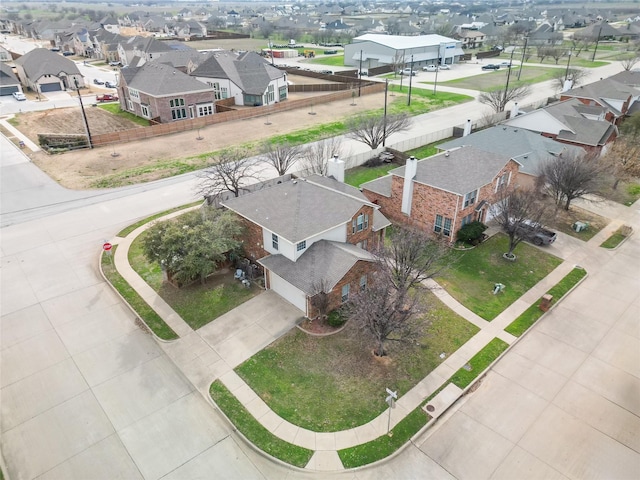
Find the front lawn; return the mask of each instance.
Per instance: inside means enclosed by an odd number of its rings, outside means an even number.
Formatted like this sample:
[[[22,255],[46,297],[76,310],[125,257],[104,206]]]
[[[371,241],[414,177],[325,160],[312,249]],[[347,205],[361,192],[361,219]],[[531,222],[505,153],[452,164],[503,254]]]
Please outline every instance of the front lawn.
[[[262,292],[261,288],[254,284],[250,288],[246,288],[238,281],[234,279],[232,271],[223,270],[209,277],[204,285],[199,282],[180,288],[175,287],[168,283],[163,281],[161,268],[157,263],[148,261],[142,252],[142,244],[145,232],[134,240],[129,251],[129,262],[134,270],[174,309],[189,326],[195,330],[205,325]]]
[[[334,55],[324,56],[308,60],[304,63],[309,63],[322,65],[333,66],[337,66],[344,67],[344,54],[336,54]],[[321,54],[324,50],[320,50]],[[339,74],[341,72],[335,72]]]
[[[431,308],[425,319],[432,322],[418,346],[391,342],[387,343],[388,357],[378,358],[372,355],[373,343],[364,340],[362,332],[350,321],[341,333],[325,337],[309,336],[296,328],[236,368],[237,372],[266,403],[281,417],[298,426],[319,432],[341,431],[367,423],[386,409],[385,388],[396,389],[401,396],[443,361],[439,356],[442,351],[448,357],[477,332],[477,328],[447,308],[431,293],[425,292],[426,298]]]
[[[571,205],[568,212],[561,208],[556,209],[552,202],[549,199],[550,207],[554,213],[553,218],[550,218],[546,225],[550,229],[555,230],[584,241],[588,241],[606,226],[610,220],[606,218],[576,206]],[[584,222],[588,223],[588,227],[580,232],[576,232],[572,226],[577,222]]]
[[[454,263],[437,281],[459,302],[486,320],[492,320],[558,266],[562,260],[524,242],[519,244],[513,252],[518,256],[515,262],[506,261],[501,255],[508,251],[508,236],[501,234],[497,234],[472,250],[463,251],[452,251],[448,259]],[[495,283],[505,284],[505,289],[496,295],[492,293]]]
[[[119,103],[102,103],[97,106],[117,116],[124,118],[142,126],[149,126],[149,120],[142,118],[131,113],[126,111],[122,110]]]
[[[389,163],[384,163],[384,164],[374,167],[361,166],[352,168],[345,172],[345,183],[353,186],[359,188],[362,184],[384,176],[392,169],[399,167],[399,164]]]
[[[487,92],[504,87],[509,69],[502,69],[487,73],[481,73],[481,68],[479,64],[478,69],[478,75],[441,82],[441,84],[454,87]],[[529,67],[525,66],[520,74],[520,80],[518,80],[518,68],[513,68],[509,78],[509,85],[514,87],[522,85],[529,85],[550,80],[557,74],[557,69],[541,67]]]

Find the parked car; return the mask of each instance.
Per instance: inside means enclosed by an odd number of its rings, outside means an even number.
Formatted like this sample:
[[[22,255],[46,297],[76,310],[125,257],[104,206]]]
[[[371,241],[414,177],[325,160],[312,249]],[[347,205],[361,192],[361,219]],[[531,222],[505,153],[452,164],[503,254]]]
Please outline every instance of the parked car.
[[[74,52],[70,51],[64,51],[62,52],[63,56],[73,56],[74,54]]]
[[[105,81],[105,87],[110,88],[117,88],[117,85],[114,83],[107,81]]]
[[[97,85],[104,85],[105,83],[104,81],[98,78],[94,78],[93,83]]]
[[[26,101],[26,96],[21,92],[13,92],[12,94],[15,99],[19,101]]]
[[[121,62],[119,61],[111,61],[110,63],[109,61],[109,66],[116,67],[116,66],[120,66],[121,64]]]
[[[410,75],[414,76],[418,73],[416,71],[411,69],[412,68],[407,68],[400,70],[398,73],[401,75]]]
[[[441,64],[440,66],[439,64],[439,69],[442,70],[450,70],[450,65],[446,64]]]
[[[335,73],[331,70],[321,70],[320,73],[327,75],[332,75]]]
[[[430,72],[434,72],[437,71],[437,66],[434,64],[430,64],[425,66],[421,69],[424,71]]]
[[[495,64],[489,64],[481,66],[482,70],[497,70],[501,67],[499,65]]]
[[[512,66],[511,62],[509,61],[504,61],[500,63],[501,68],[502,67],[511,68]]]
[[[96,100],[99,102],[116,101],[118,100],[118,96],[114,94],[102,94],[96,96]]]
[[[524,233],[524,237],[533,244],[538,246],[547,245],[554,243],[557,237],[557,233],[543,227],[542,225],[525,219],[521,224],[521,227]]]

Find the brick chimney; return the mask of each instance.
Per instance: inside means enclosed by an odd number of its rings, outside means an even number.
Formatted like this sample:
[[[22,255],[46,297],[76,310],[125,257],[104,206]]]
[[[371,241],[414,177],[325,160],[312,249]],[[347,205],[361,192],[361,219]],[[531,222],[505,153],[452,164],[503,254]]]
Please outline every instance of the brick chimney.
[[[415,177],[417,169],[417,159],[413,156],[406,160],[405,171],[404,179],[401,212],[410,215],[411,209],[413,190],[413,180]]]

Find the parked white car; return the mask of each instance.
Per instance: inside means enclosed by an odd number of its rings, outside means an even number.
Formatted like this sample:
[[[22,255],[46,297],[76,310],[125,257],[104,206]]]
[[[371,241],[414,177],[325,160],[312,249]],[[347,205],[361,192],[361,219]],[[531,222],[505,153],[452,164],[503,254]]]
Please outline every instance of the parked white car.
[[[15,99],[19,101],[26,101],[27,99],[23,92],[13,92],[13,94],[12,94]]]
[[[399,71],[398,74],[403,75],[411,75],[415,76],[417,73],[416,71],[411,69],[412,68],[406,68],[404,69]]]
[[[423,71],[432,72],[438,71],[437,70],[438,66],[434,64],[430,64],[423,67]]]

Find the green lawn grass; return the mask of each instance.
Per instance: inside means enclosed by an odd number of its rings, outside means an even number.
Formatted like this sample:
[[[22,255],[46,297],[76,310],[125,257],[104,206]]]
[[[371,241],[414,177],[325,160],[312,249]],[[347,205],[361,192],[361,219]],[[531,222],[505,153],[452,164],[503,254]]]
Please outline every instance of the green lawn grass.
[[[127,302],[133,308],[148,327],[160,338],[164,340],[169,340],[178,339],[177,335],[164,321],[139,295],[116,270],[113,260],[117,246],[113,246],[111,256],[103,252],[101,260],[102,271],[107,279]]]
[[[502,69],[486,73],[480,73],[480,66],[478,66],[479,74],[474,76],[451,80],[441,83],[444,85],[460,88],[483,91],[486,92],[504,87],[508,73],[508,69]],[[509,78],[509,85],[514,87],[522,85],[529,85],[549,80],[557,73],[556,69],[541,67],[529,67],[525,66],[522,70],[519,82],[518,79],[518,68],[513,68]]]
[[[126,227],[117,234],[118,237],[125,237],[139,227],[164,216],[174,212],[192,207],[198,205],[202,204],[202,201],[197,201],[189,204],[184,205],[167,210],[153,215],[145,218],[137,222]]]
[[[228,272],[222,275],[215,274],[207,279],[207,282],[203,285],[199,282],[179,288],[173,286],[167,282],[163,282],[160,266],[155,262],[149,262],[143,254],[142,244],[146,233],[143,233],[133,241],[129,251],[129,262],[134,270],[171,306],[190,327],[196,330],[245,302],[262,291],[258,286],[254,285],[247,289],[239,282],[233,278],[233,272]]]
[[[362,184],[384,176],[392,169],[398,167],[399,165],[391,163],[387,163],[374,167],[361,166],[352,168],[345,172],[345,183],[353,186],[359,188]]]
[[[628,237],[623,232],[623,227],[620,227],[610,236],[603,242],[600,245],[600,247],[608,249],[614,249]]]
[[[517,337],[521,336],[527,330],[545,313],[539,307],[542,298],[540,298],[519,316],[509,325],[505,329],[505,331]],[[586,270],[576,267],[559,282],[546,293],[553,296],[553,301],[557,302],[586,275]]]
[[[311,450],[288,443],[275,436],[259,423],[220,381],[216,381],[210,385],[210,396],[222,411],[242,434],[253,444],[270,455],[289,464],[302,468],[306,466],[314,452]]]
[[[390,354],[382,359],[372,356],[373,343],[364,338],[361,331],[351,322],[339,333],[325,337],[314,337],[294,329],[238,367],[236,371],[269,406],[279,416],[298,426],[320,432],[329,432],[349,429],[368,422],[385,410],[385,388],[396,389],[401,397],[443,361],[439,356],[442,351],[449,355],[455,351],[477,332],[477,328],[447,308],[432,293],[424,292],[431,309],[424,319],[432,325],[427,328],[418,345],[393,342],[386,344]]]
[[[344,54],[337,54],[335,55],[325,56],[308,60],[307,63],[331,66],[344,66]],[[325,49],[321,49],[318,53],[322,53]],[[330,47],[326,49],[331,49]]]
[[[502,254],[508,251],[508,237],[502,234],[497,234],[474,249],[466,251],[452,251],[447,260],[454,263],[437,281],[458,301],[484,319],[489,321],[493,319],[561,263],[560,259],[523,242],[515,248],[517,259],[514,263],[503,259]],[[492,291],[495,283],[502,283],[507,287],[499,294],[493,296]]]
[[[149,126],[149,120],[143,118],[121,109],[119,103],[102,103],[97,106],[113,114],[131,121],[139,125],[144,126]]]
[[[466,388],[479,375],[508,348],[508,344],[502,340],[496,337],[467,362],[470,367],[470,371],[464,368],[459,369],[450,379],[452,383],[462,389]]]

